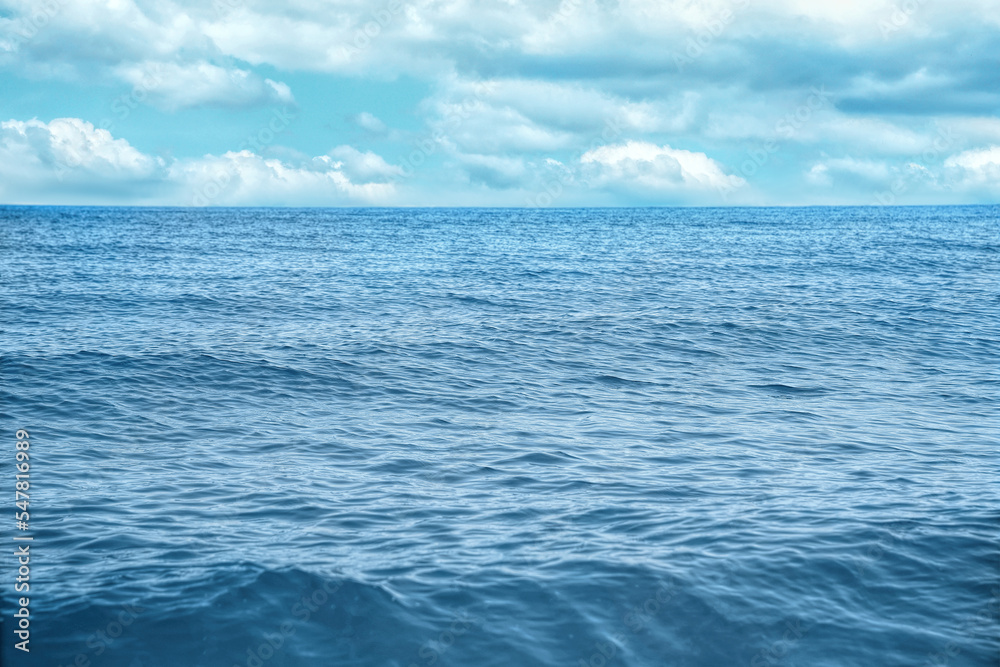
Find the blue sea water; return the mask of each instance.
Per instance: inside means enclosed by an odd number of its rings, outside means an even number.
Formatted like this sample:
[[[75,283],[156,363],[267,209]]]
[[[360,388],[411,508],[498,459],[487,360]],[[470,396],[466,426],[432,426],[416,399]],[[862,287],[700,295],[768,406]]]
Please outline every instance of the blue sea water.
[[[444,666],[983,666],[1000,664],[1000,487],[997,483],[1000,207],[918,208],[503,210],[1,208],[3,311],[1,497],[7,498],[0,594],[4,666]],[[20,427],[30,432],[31,654],[14,650],[14,433]]]

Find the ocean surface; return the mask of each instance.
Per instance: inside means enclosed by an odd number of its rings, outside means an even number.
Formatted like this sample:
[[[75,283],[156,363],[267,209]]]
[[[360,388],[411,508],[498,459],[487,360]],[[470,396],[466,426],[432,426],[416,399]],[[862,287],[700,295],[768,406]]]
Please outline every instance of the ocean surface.
[[[2,303],[2,498],[6,498],[0,595],[4,665],[64,666],[695,667],[1000,665],[1000,460],[998,456],[1000,207],[904,208],[509,210],[19,208],[0,208]],[[30,655],[14,649],[16,535],[31,536]],[[30,433],[30,529],[13,525],[15,430]]]

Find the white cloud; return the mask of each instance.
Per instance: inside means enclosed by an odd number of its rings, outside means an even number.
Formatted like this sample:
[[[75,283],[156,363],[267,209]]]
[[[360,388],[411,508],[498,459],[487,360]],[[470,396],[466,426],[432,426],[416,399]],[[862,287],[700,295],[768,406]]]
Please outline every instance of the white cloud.
[[[459,157],[460,162],[472,181],[482,183],[490,187],[502,189],[520,186],[527,172],[525,163],[523,159],[500,156],[472,154],[464,154]]]
[[[518,79],[496,79],[489,82],[488,90],[480,96],[486,108],[512,110],[529,122],[563,131],[586,133],[600,132],[602,127],[609,123],[624,129],[645,132],[667,131],[672,132],[682,131],[690,125],[699,96],[689,91],[657,100],[634,100],[602,90],[595,86],[572,82]],[[475,82],[455,82],[451,96],[476,90]]]
[[[396,189],[392,183],[355,182],[341,169],[342,165],[328,156],[319,156],[303,164],[295,165],[276,159],[268,159],[247,150],[236,152],[228,152],[220,156],[207,155],[199,159],[179,161],[171,167],[170,177],[178,187],[176,196],[182,205],[334,205],[387,203]]]
[[[13,120],[0,123],[0,168],[7,182],[16,182],[49,172],[59,179],[108,179],[114,181],[124,181],[149,178],[164,166],[162,161],[145,155],[135,149],[125,140],[113,138],[107,130],[95,128],[91,123],[74,118],[59,118],[47,123],[36,120],[23,121]]]
[[[945,167],[957,175],[960,184],[968,186],[980,186],[985,185],[994,190],[1000,191],[1000,144],[984,148],[969,150],[950,157],[945,162]]]
[[[89,109],[117,101],[127,83],[137,99],[165,110],[295,104],[294,92],[272,72],[307,72],[285,79],[302,86],[360,85],[377,80],[370,97],[348,95],[326,110],[320,96],[296,90],[300,98],[313,101],[296,133],[297,149],[322,140],[321,152],[352,135],[318,139],[318,125],[339,134],[343,127],[315,117],[348,114],[364,140],[401,156],[433,141],[435,155],[408,185],[437,188],[432,194],[450,200],[453,188],[480,182],[502,187],[528,187],[549,176],[543,163],[547,157],[568,164],[575,184],[588,183],[627,204],[630,192],[685,192],[732,182],[708,154],[735,166],[773,140],[767,164],[744,174],[771,201],[783,201],[823,183],[852,186],[865,198],[866,182],[880,179],[875,163],[886,162],[890,176],[914,160],[942,182],[989,184],[990,166],[942,165],[944,155],[1000,143],[994,70],[987,56],[999,33],[1000,0],[957,0],[949,4],[922,2],[887,38],[878,26],[903,4],[889,0],[818,3],[808,0],[374,0],[297,0],[293,2],[148,0],[3,0],[0,22],[0,66],[17,81],[14,94],[45,118],[67,113],[59,94],[86,82]],[[318,162],[273,148],[266,154],[291,170],[334,171],[353,183],[383,184],[392,168],[361,146],[354,152],[339,148]],[[174,149],[191,151],[231,117],[206,111]],[[166,120],[162,134],[147,126],[141,136],[166,148],[184,117]],[[229,157],[249,170],[291,182],[300,177],[271,165]],[[375,114],[397,118],[396,107],[417,111],[419,124],[389,129]],[[873,165],[828,163],[826,156],[852,154]],[[946,124],[959,137],[943,149],[935,129]],[[806,107],[813,85],[830,92],[821,105]],[[694,42],[699,48],[683,68],[673,58]],[[705,153],[686,153],[670,146],[691,146]],[[46,77],[71,83],[45,84]]]
[[[819,185],[828,187],[832,185],[832,180],[830,174],[830,170],[828,166],[824,164],[815,164],[810,169],[806,175],[806,180],[815,185]]]
[[[380,156],[370,151],[363,152],[351,146],[344,145],[336,147],[328,154],[337,161],[335,166],[340,169],[353,180],[372,182],[384,182],[403,175],[403,169],[398,166],[389,164]]]
[[[817,126],[817,133],[828,141],[832,140],[855,149],[882,155],[894,154],[899,155],[916,155],[932,145],[935,136],[922,133],[896,125],[883,119],[868,117],[852,117],[838,114],[829,119],[821,119]]]
[[[859,159],[849,156],[842,158],[832,158],[826,159],[811,168],[808,175],[810,181],[819,184],[828,185],[832,184],[831,175],[842,174],[850,175],[874,183],[882,183],[888,180],[893,175],[893,171],[887,163],[881,161],[869,159]]]
[[[208,105],[223,107],[243,107],[272,104],[289,105],[294,104],[292,93],[286,84],[263,78],[247,70],[235,68],[227,69],[203,61],[185,65],[151,62],[121,66],[116,70],[120,77],[134,86],[134,90],[149,94],[151,101],[160,107],[170,110]]]
[[[388,128],[383,121],[370,112],[365,111],[356,115],[351,118],[352,122],[361,128],[375,134],[382,134],[386,132]]]
[[[624,144],[606,145],[585,153],[580,160],[583,165],[592,167],[591,182],[598,186],[618,186],[630,189],[670,193],[737,187],[746,184],[742,178],[727,175],[720,165],[703,153],[672,148],[668,145],[661,146],[648,142],[630,141]]]
[[[813,194],[826,193],[834,195],[839,203],[884,204],[984,203],[995,202],[1000,190],[1000,145],[961,152],[944,160],[891,162],[883,160],[851,157],[827,158],[814,164],[805,172],[805,181],[810,185],[820,187]]]
[[[153,60],[194,62],[222,55],[256,65],[267,64],[285,69],[346,72],[369,66],[410,72],[445,71],[472,54],[493,56],[511,54],[561,56],[588,54],[612,46],[619,56],[665,55],[688,38],[707,34],[711,47],[758,32],[788,30],[794,38],[815,36],[829,42],[852,45],[861,39],[884,41],[878,24],[892,18],[901,3],[890,0],[841,0],[833,4],[804,0],[697,0],[562,0],[543,3],[517,1],[419,0],[265,3],[244,0],[136,2],[132,0],[51,0],[45,4],[28,0],[6,0],[7,19],[10,33],[41,32],[40,36],[20,45],[36,60],[61,59],[117,65]],[[906,15],[900,37],[923,37],[917,26],[934,26],[935,31],[976,21],[997,25],[998,0],[954,0],[947,4],[918,0],[916,9]],[[39,32],[32,23],[41,7],[56,7]]]
[[[570,148],[575,144],[573,133],[537,123],[517,110],[509,107],[495,107],[485,103],[467,100],[455,102],[446,102],[435,105],[436,116],[431,120],[431,126],[435,134],[447,137],[449,143],[457,147],[459,151],[471,153],[542,152]]]
[[[188,205],[222,204],[229,205],[337,205],[390,202],[395,193],[395,185],[385,181],[402,171],[373,154],[342,145],[329,154],[295,163],[289,160],[269,159],[248,151],[228,152],[220,156],[208,155],[199,158],[170,161],[144,154],[122,139],[115,139],[107,130],[96,128],[90,123],[76,118],[60,118],[47,123],[37,120],[0,122],[0,200],[9,203],[134,203]]]
[[[1000,118],[994,117],[967,117],[965,118],[952,118],[947,120],[947,126],[953,133],[967,139],[974,145],[978,145],[1000,143]]]
[[[607,143],[627,133],[683,132],[692,126],[699,99],[697,93],[683,92],[666,100],[633,100],[578,83],[517,79],[495,79],[480,81],[448,77],[422,106],[433,134],[456,154],[508,156],[517,152],[529,158],[560,151],[581,151],[596,141]]]
[[[6,26],[18,52],[30,63],[63,61],[73,66],[85,66],[90,63],[115,66],[124,63],[181,55],[183,51],[198,54],[206,52],[205,41],[196,22],[179,6],[173,2],[153,3],[141,8],[131,0],[50,0],[46,2],[27,0],[8,0],[5,4],[12,17]]]
[[[282,16],[278,7],[268,13],[257,13],[244,6],[220,18],[202,24],[201,30],[221,52],[255,65],[266,64],[288,69],[301,69],[327,71],[347,70],[353,61],[346,48],[354,37],[350,14],[346,12],[332,12],[317,5],[292,12],[293,16]]]

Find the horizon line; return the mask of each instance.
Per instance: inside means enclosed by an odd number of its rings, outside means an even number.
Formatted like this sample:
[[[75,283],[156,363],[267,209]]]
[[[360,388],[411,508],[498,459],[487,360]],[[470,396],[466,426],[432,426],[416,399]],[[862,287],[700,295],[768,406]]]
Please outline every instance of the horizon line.
[[[201,210],[206,211],[217,210],[250,209],[299,210],[303,209],[326,210],[424,210],[432,209],[473,210],[511,210],[534,211],[584,210],[686,209],[725,210],[756,209],[811,209],[815,208],[866,209],[960,208],[979,208],[1000,206],[1000,201],[992,203],[943,204],[779,204],[757,205],[688,205],[678,204],[644,205],[539,207],[526,206],[452,205],[312,205],[251,205],[209,206],[137,204],[10,204],[0,202],[0,208],[96,208]]]

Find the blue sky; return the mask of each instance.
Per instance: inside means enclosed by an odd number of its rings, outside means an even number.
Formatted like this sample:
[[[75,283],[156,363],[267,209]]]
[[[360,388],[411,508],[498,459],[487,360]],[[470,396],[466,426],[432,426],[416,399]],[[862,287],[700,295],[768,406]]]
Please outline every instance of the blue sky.
[[[0,203],[59,204],[276,205],[455,205],[522,206],[908,204],[992,203],[1000,199],[1000,0],[838,0],[559,0],[265,1],[0,0]]]

